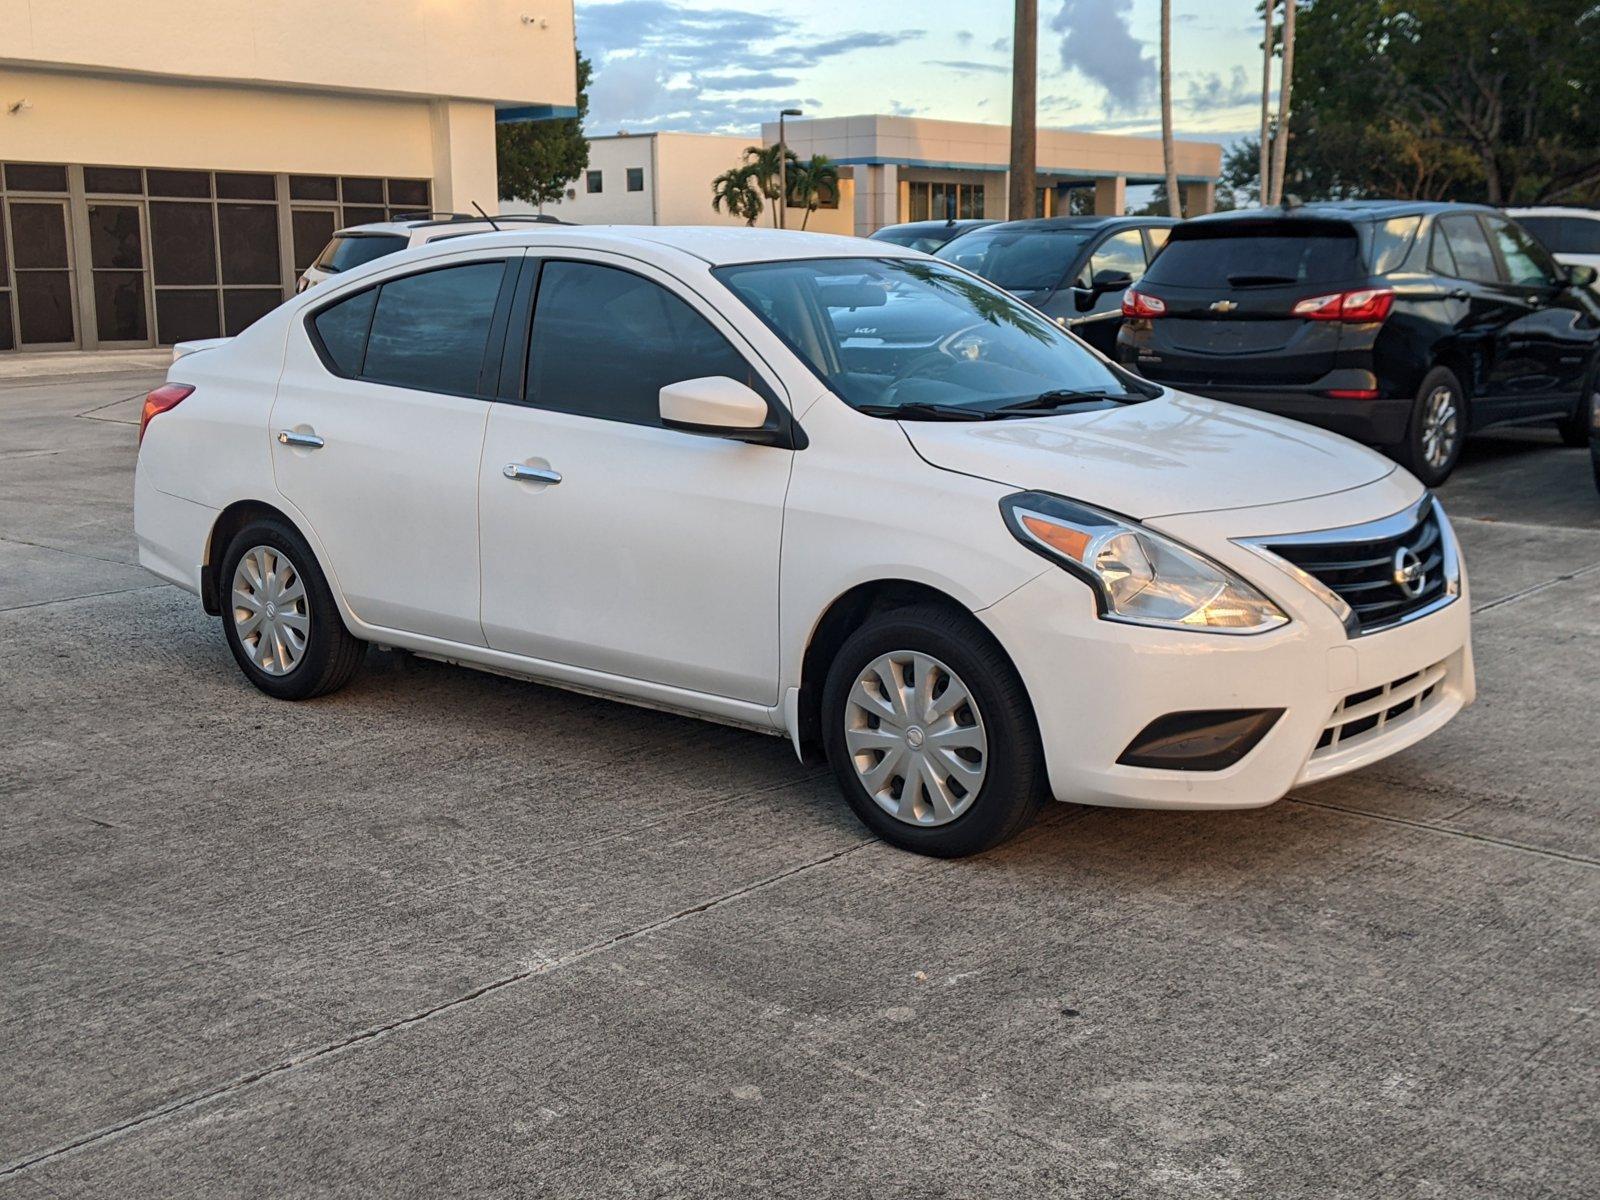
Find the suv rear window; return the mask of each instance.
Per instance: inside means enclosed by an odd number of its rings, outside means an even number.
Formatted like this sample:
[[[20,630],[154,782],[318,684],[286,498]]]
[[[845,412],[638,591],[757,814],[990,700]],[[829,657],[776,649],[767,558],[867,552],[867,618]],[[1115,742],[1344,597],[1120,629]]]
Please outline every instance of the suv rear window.
[[[404,236],[385,234],[360,234],[334,237],[314,263],[315,268],[331,273],[341,272],[406,248],[409,240]]]
[[[1557,253],[1582,254],[1600,254],[1600,220],[1582,217],[1530,216],[1517,216],[1516,222],[1530,232],[1548,249]]]
[[[1151,283],[1217,289],[1296,284],[1317,284],[1353,281],[1365,276],[1357,233],[1352,224],[1308,220],[1232,221],[1176,227],[1144,278]]]

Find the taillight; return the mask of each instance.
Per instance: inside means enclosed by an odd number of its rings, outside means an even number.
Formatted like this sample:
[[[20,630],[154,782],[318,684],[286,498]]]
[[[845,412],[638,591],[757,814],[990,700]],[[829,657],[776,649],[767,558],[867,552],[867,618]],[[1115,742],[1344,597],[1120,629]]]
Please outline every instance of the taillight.
[[[1370,323],[1383,321],[1390,313],[1394,300],[1394,292],[1389,289],[1364,289],[1312,297],[1301,300],[1292,307],[1293,315],[1312,320],[1338,321],[1348,323]]]
[[[152,418],[175,407],[195,390],[191,385],[168,383],[148,393],[142,409],[139,427],[139,441],[142,442],[147,427]]]
[[[1124,293],[1122,301],[1122,313],[1124,317],[1141,318],[1152,318],[1164,316],[1167,308],[1165,301],[1157,297],[1145,294],[1128,288]]]

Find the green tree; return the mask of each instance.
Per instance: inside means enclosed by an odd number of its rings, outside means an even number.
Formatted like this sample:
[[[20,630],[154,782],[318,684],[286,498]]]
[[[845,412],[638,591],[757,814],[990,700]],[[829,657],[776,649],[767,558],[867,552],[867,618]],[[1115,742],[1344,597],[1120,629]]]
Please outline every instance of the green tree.
[[[805,208],[801,229],[806,229],[811,213],[825,202],[838,199],[839,173],[836,165],[827,155],[815,154],[807,161],[795,163],[788,171],[789,205]]]
[[[587,167],[589,160],[589,143],[583,132],[583,124],[588,112],[587,90],[592,78],[592,68],[588,59],[578,52],[576,60],[577,88],[575,117],[556,120],[500,124],[496,128],[498,187],[501,200],[517,200],[540,207],[564,198],[566,186]]]
[[[748,173],[750,181],[770,207],[773,226],[777,227],[778,219],[777,203],[782,185],[780,179],[780,164],[787,160],[787,169],[791,174],[798,166],[798,158],[792,151],[785,149],[781,155],[778,144],[748,146],[744,152],[744,168]]]
[[[718,175],[712,182],[712,207],[714,211],[725,211],[730,214],[744,219],[747,225],[753,225],[760,215],[764,206],[761,192],[755,184],[748,166],[736,166]]]

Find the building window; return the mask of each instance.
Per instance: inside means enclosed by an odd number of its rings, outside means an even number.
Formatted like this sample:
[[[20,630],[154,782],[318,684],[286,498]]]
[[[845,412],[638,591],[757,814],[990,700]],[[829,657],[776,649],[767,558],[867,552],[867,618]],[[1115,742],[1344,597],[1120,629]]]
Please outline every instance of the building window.
[[[600,194],[603,190],[603,179],[602,172],[598,170],[588,170],[586,174],[586,189],[589,194]]]
[[[626,170],[626,187],[629,192],[640,192],[644,191],[643,168],[631,167]]]
[[[984,184],[966,184],[944,181],[914,181],[909,184],[909,213],[906,219],[912,221],[980,218],[984,216],[985,190]]]

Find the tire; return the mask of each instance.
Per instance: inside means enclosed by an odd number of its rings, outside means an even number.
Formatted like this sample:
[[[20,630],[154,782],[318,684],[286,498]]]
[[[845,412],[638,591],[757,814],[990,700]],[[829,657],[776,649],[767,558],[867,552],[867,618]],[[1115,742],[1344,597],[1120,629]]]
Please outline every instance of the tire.
[[[264,518],[250,522],[232,539],[224,555],[218,585],[224,631],[228,645],[245,676],[260,690],[280,700],[303,700],[331,693],[348,683],[363,659],[367,644],[348,633],[323,573],[306,541],[282,519]],[[253,615],[266,618],[252,624]],[[277,642],[268,635],[277,632]]]
[[[1591,446],[1593,440],[1591,432],[1600,421],[1600,365],[1590,371],[1585,381],[1584,390],[1574,411],[1568,416],[1557,423],[1557,429],[1564,445],[1577,448]]]
[[[976,854],[1014,836],[1032,819],[1046,791],[1043,755],[1032,707],[1021,679],[994,639],[971,616],[935,605],[916,605],[875,615],[846,640],[829,667],[822,700],[823,742],[838,784],[859,819],[878,836],[903,849],[940,858]],[[930,722],[915,716],[918,703],[924,708],[954,705]],[[897,706],[889,698],[897,689],[883,681],[887,673],[911,693]],[[920,681],[928,692],[916,693]]]
[[[1465,441],[1468,409],[1466,393],[1457,376],[1446,367],[1434,367],[1423,379],[1411,412],[1404,441],[1391,449],[1391,456],[1408,469],[1425,485],[1433,487],[1443,483],[1455,468]]]

